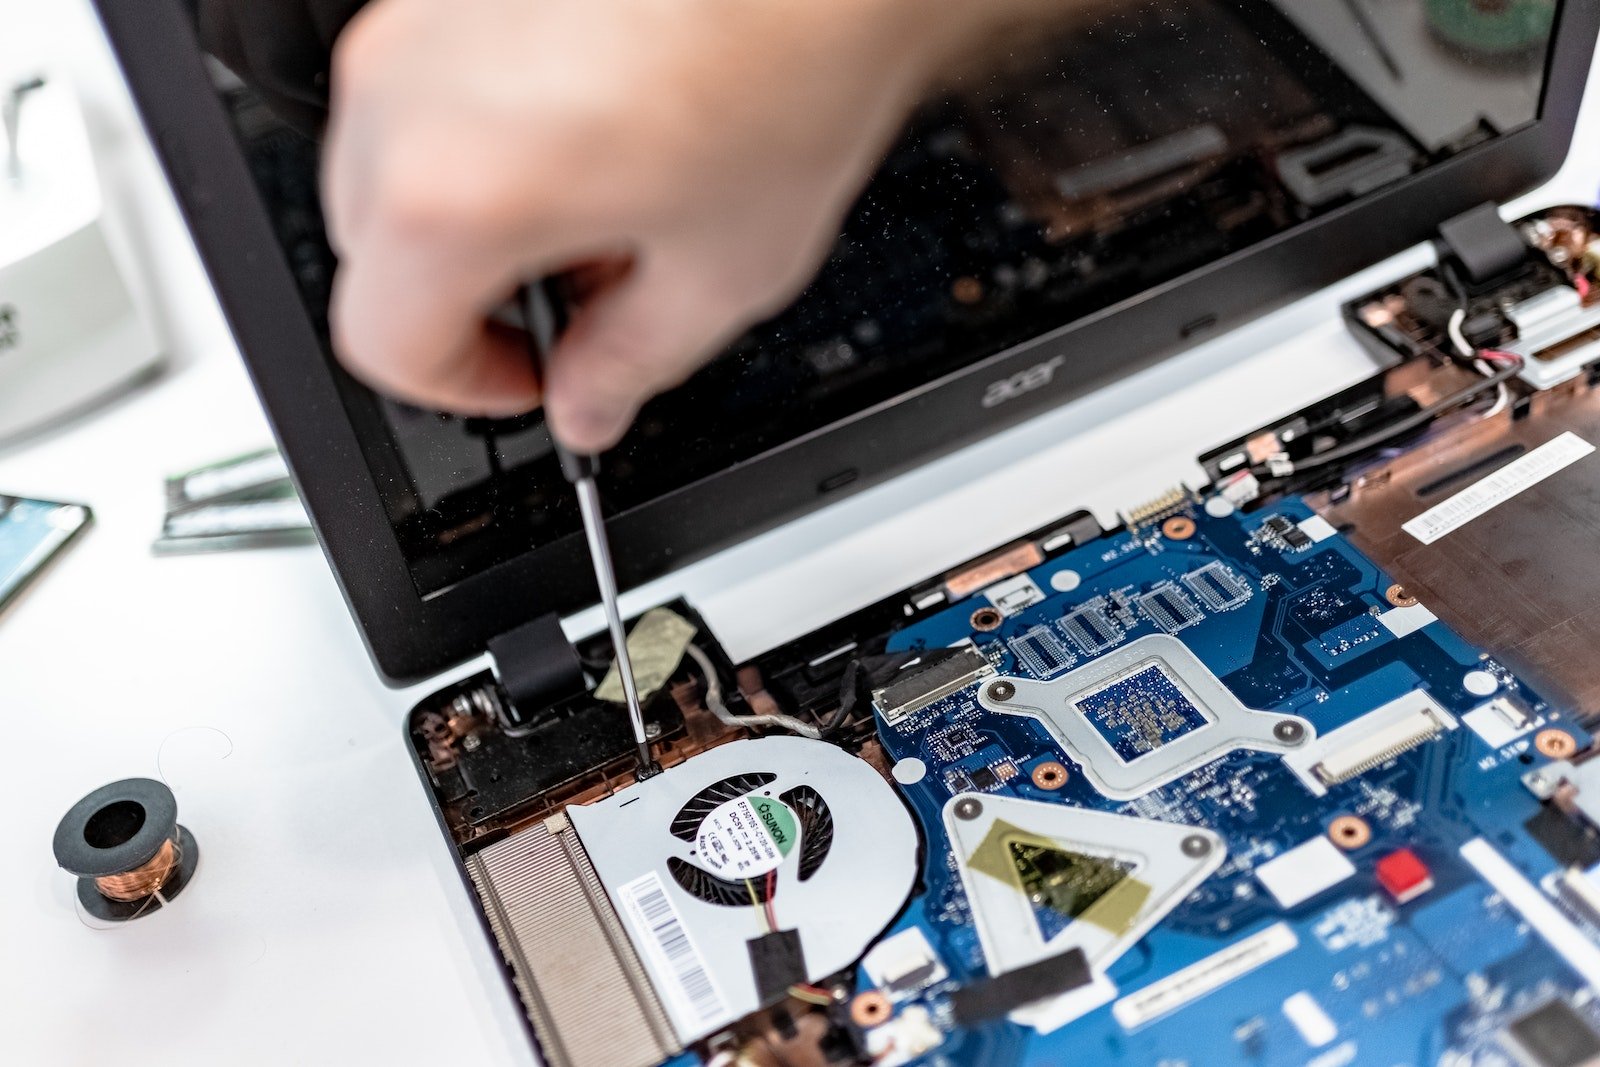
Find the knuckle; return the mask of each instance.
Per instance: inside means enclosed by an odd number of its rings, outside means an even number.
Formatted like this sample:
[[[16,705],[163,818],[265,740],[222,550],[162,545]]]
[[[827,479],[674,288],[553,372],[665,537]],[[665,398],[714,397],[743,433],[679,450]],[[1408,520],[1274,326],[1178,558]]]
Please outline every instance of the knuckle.
[[[661,359],[658,351],[646,343],[645,330],[626,326],[612,329],[597,346],[597,353],[604,368],[604,380],[598,384],[600,389],[611,396],[626,398],[643,391],[648,391],[661,371]]]
[[[389,146],[378,166],[376,187],[370,194],[371,211],[401,237],[423,239],[447,238],[456,243],[507,235],[518,224],[518,195],[492,166],[474,166],[472,145],[463,145],[447,131],[421,129],[401,134],[400,142]]]
[[[392,33],[393,16],[386,10],[389,5],[371,5],[356,15],[339,35],[332,50],[331,72],[334,86],[340,93],[359,92],[369,86],[378,71],[382,69]]]

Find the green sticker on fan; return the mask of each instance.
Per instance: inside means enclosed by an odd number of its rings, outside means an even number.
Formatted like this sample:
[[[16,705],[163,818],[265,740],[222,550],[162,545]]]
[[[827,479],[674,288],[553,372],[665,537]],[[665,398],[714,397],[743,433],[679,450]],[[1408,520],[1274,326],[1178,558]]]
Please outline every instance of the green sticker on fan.
[[[719,804],[704,820],[696,837],[696,857],[706,868],[722,877],[732,879],[754,879],[776,869],[793,849],[798,837],[798,824],[792,809],[776,798],[762,794],[751,794]]]

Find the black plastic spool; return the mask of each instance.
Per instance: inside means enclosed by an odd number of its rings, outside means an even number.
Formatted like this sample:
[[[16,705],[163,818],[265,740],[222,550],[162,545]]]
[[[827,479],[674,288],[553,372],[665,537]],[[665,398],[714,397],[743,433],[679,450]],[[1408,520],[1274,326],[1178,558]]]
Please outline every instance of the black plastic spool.
[[[52,845],[59,866],[78,877],[78,898],[86,913],[107,921],[126,921],[155,911],[185,888],[197,868],[199,853],[197,843],[187,829],[177,824],[177,804],[171,789],[162,783],[151,779],[136,778],[111,783],[92,792],[72,807],[58,825]],[[179,864],[162,885],[158,895],[128,902],[113,900],[101,894],[94,880],[98,877],[127,873],[152,861],[169,838],[177,841]]]

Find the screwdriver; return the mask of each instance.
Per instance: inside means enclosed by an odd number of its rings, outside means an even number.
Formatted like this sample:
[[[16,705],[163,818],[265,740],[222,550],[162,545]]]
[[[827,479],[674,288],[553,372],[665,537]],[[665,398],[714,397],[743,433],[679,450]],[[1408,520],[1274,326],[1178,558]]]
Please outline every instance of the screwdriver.
[[[627,636],[618,601],[618,589],[596,480],[600,467],[598,455],[571,452],[552,436],[562,473],[575,490],[601,602],[615,651],[615,663],[626,699],[638,757],[637,779],[646,779],[661,771],[651,755],[638,688],[627,646]],[[563,301],[548,290],[549,282],[522,286],[519,295],[535,367],[543,381],[546,360],[565,325]]]

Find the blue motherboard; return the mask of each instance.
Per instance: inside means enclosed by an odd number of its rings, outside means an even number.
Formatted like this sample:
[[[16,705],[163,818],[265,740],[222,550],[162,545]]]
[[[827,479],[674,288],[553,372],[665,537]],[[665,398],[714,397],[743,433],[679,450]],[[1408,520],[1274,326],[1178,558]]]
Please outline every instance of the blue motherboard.
[[[885,939],[916,931],[938,968],[890,992],[900,1014],[915,1005],[943,1038],[920,1046],[915,1062],[938,1064],[1405,1065],[1538,1063],[1506,1044],[1506,1026],[1557,999],[1591,1023],[1600,1019],[1584,981],[1589,948],[1553,947],[1562,934],[1594,935],[1540,886],[1565,868],[1524,827],[1542,808],[1524,780],[1564,744],[1587,747],[1589,735],[1492,659],[1460,640],[1297,498],[1255,514],[1236,513],[1219,500],[1176,502],[1150,521],[1087,543],[904,627],[889,640],[890,653],[959,648],[993,667],[981,680],[894,716],[878,708],[878,734],[927,842],[921,889]],[[960,850],[950,837],[949,806],[963,795],[1019,800],[1204,828],[1225,842],[1227,857],[1106,967],[1076,1017],[1039,1027],[1007,1013],[972,1021],[951,1008],[961,989],[993,979]],[[983,690],[1000,698],[1026,686],[1065,685],[1148,638],[1180,643],[1242,708],[1292,724],[1279,740],[1322,747],[1316,765],[1262,744],[1235,746],[1149,788],[1105,788],[1048,720],[994,711]],[[1127,775],[1220,725],[1213,699],[1167,661],[1124,657],[1127,664],[1072,692],[1064,715],[1081,716]],[[1078,916],[1043,888],[1048,872],[1031,884],[1039,937],[1047,942]],[[1364,727],[1377,709],[1403,707],[1408,699],[1433,717]],[[862,967],[860,988],[884,987],[883,973]],[[888,1045],[879,1060],[905,1061]]]

